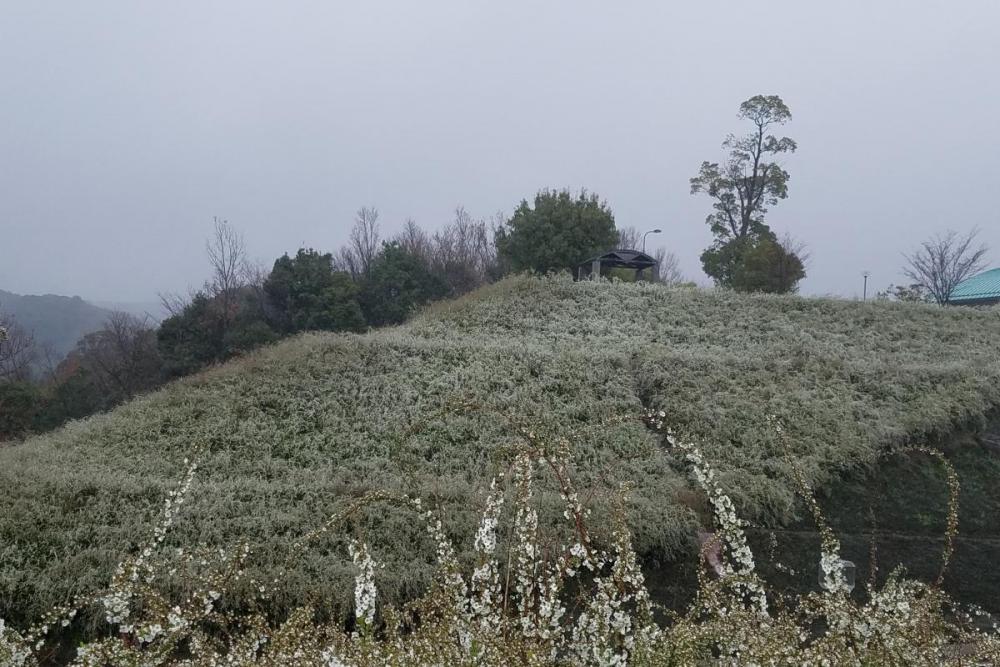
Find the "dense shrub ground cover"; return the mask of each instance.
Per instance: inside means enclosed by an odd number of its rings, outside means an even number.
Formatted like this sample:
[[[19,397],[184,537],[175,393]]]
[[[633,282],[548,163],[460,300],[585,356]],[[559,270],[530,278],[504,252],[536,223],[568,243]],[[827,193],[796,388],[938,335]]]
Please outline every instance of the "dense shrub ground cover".
[[[327,535],[290,562],[293,542],[353,500],[375,489],[412,494],[439,508],[445,529],[467,563],[490,476],[509,455],[523,425],[572,441],[573,476],[579,488],[608,490],[629,479],[634,485],[628,518],[636,550],[650,564],[693,552],[696,531],[707,520],[687,474],[633,416],[645,409],[663,410],[672,429],[699,443],[741,516],[759,525],[781,525],[800,517],[787,459],[776,446],[765,415],[779,416],[793,445],[792,458],[812,486],[822,488],[844,473],[873,466],[885,448],[980,426],[1000,403],[999,314],[911,305],[730,294],[641,284],[572,283],[564,279],[515,278],[428,311],[406,325],[365,335],[305,335],[199,375],[113,411],[0,451],[0,617],[22,625],[70,596],[104,587],[125,552],[148,537],[162,501],[189,456],[200,460],[199,480],[188,496],[185,517],[165,539],[169,547],[254,545],[245,580],[226,601],[235,607],[255,599],[250,579],[267,580],[283,568],[282,587],[268,600],[269,611],[279,613],[308,603],[333,616],[349,615],[355,572],[346,545],[362,535],[380,564],[380,594],[395,602],[427,589],[435,567],[433,545],[410,515],[383,505],[359,512],[347,530]],[[562,503],[552,483],[537,490],[542,523],[557,533]],[[607,511],[606,495],[593,498],[595,516]]]

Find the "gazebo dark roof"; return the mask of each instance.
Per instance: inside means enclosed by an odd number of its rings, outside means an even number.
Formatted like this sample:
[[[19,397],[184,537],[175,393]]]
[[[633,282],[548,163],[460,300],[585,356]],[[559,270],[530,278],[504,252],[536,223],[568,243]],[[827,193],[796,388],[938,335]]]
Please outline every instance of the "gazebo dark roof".
[[[602,266],[614,268],[625,268],[639,270],[650,268],[657,265],[657,261],[650,256],[638,250],[624,249],[615,249],[581,262],[579,266],[591,266],[594,262],[599,260]]]

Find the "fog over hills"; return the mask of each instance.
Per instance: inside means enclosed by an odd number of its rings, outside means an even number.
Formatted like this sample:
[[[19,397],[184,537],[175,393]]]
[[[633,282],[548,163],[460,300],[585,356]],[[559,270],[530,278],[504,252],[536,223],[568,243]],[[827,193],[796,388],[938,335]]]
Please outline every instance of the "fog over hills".
[[[36,341],[43,346],[49,346],[57,359],[69,352],[83,335],[100,329],[112,311],[90,303],[77,296],[71,297],[51,294],[39,295],[22,295],[0,290],[0,315],[13,318],[20,326],[33,333]]]

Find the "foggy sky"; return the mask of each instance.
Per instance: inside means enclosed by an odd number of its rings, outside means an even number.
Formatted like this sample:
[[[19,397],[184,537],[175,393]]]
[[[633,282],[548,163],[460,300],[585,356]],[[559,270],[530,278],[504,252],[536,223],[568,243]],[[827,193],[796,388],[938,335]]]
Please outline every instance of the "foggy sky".
[[[227,219],[245,234],[251,255],[267,262],[302,245],[333,251],[344,241],[357,208],[378,206],[386,236],[411,217],[427,229],[449,221],[457,204],[479,218],[512,209],[542,187],[586,187],[608,201],[620,226],[665,230],[648,241],[675,251],[687,276],[708,284],[697,257],[710,240],[707,197],[690,195],[688,181],[703,160],[721,160],[724,135],[747,129],[736,117],[739,102],[757,93],[781,95],[794,115],[782,132],[798,140],[800,150],[782,160],[791,175],[788,197],[767,216],[772,227],[806,242],[812,255],[802,293],[855,296],[868,269],[875,289],[900,281],[901,253],[935,230],[981,228],[993,265],[1000,265],[1000,218],[995,201],[1000,174],[1000,2],[547,2],[250,2],[0,2],[0,288],[21,293],[58,293],[99,300],[141,301],[199,284],[208,275],[203,245],[215,215]]]

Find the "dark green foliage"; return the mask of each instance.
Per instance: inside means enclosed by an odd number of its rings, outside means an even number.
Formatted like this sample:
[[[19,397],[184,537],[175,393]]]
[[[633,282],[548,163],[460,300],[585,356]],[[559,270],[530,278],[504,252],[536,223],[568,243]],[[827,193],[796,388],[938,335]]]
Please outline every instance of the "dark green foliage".
[[[805,275],[802,259],[790,248],[781,248],[764,218],[769,207],[786,198],[789,174],[775,159],[778,155],[797,150],[796,142],[788,137],[779,138],[769,133],[771,127],[791,121],[791,113],[780,97],[757,95],[743,102],[738,117],[752,122],[752,132],[740,137],[730,135],[722,145],[729,153],[725,163],[703,162],[698,175],[690,180],[692,194],[705,193],[712,199],[714,212],[705,219],[717,240],[702,255],[703,270],[720,285],[746,291],[785,292],[794,291],[795,284]]]
[[[300,249],[294,258],[290,258],[287,254],[276,260],[271,273],[263,285],[273,316],[275,328],[285,333],[293,333],[308,330],[359,331],[365,328],[364,317],[357,299],[359,290],[348,273],[333,270],[332,255],[322,254],[312,249]]]
[[[423,258],[407,250],[397,242],[384,245],[372,264],[368,275],[362,284],[360,298],[365,317],[370,325],[377,326],[401,323],[417,308],[431,301],[444,297],[448,291],[448,285],[442,277],[434,272]]]
[[[802,259],[795,251],[777,240],[769,232],[761,237],[749,237],[718,242],[703,252],[701,258],[705,272],[714,278],[717,285],[743,292],[760,292],[781,294],[796,292],[799,281],[806,276]]]
[[[582,191],[574,198],[568,190],[558,191],[542,190],[535,196],[533,208],[525,199],[504,226],[499,229],[496,236],[497,252],[506,269],[513,272],[530,271],[541,273],[564,270],[573,271],[578,264],[599,253],[615,248],[618,240],[613,213],[596,195]]]
[[[213,326],[211,314],[212,305],[208,297],[199,292],[181,312],[162,321],[157,333],[158,346],[164,362],[164,369],[168,376],[177,376],[189,374],[223,357],[223,342]]]
[[[747,247],[740,262],[736,264],[731,286],[738,291],[751,292],[764,292],[782,294],[796,291],[798,283],[806,274],[801,260],[796,254],[773,239],[765,238]]]
[[[920,453],[903,453],[884,457],[874,466],[851,471],[817,498],[825,516],[841,540],[843,556],[856,563],[859,582],[869,580],[871,547],[875,543],[880,586],[896,565],[905,567],[910,577],[932,582],[940,569],[945,530],[948,489],[941,467]],[[1000,435],[1000,421],[994,419],[992,432],[963,431],[932,439],[932,444],[943,451],[955,468],[960,480],[959,532],[955,551],[943,587],[958,599],[979,604],[992,612],[1000,611],[1000,574],[995,566],[998,532],[995,518],[1000,510],[1000,487],[995,483],[1000,473],[1000,454],[993,443]],[[778,547],[774,559],[798,572],[793,578],[770,570],[771,558],[763,561],[768,578],[799,592],[814,590],[819,537],[807,512],[803,519],[776,533]],[[759,553],[766,553],[768,529],[756,532]]]
[[[164,320],[157,332],[157,340],[165,374],[170,377],[190,374],[212,363],[222,361],[266,343],[275,341],[278,337],[263,318],[263,313],[256,295],[248,288],[243,288],[229,302],[228,311],[219,297],[211,299],[203,293],[197,293],[181,312]]]
[[[227,359],[237,354],[249,351],[266,344],[273,343],[281,337],[263,320],[254,316],[247,316],[236,320],[236,325],[227,330],[223,338],[223,353],[219,360]]]
[[[744,255],[753,242],[748,239],[734,239],[727,241],[718,241],[702,253],[701,258],[704,272],[715,280],[716,284],[721,286],[732,287],[739,272]]]
[[[30,382],[22,381],[0,382],[0,442],[21,437],[30,431],[35,417],[41,406],[42,399],[39,389]]]
[[[69,421],[79,419],[113,407],[100,392],[96,390],[94,380],[90,372],[81,366],[74,360],[67,360],[61,367],[61,372],[53,382],[44,390],[45,398],[43,408],[37,413],[33,426],[33,431],[38,432],[48,431]]]
[[[740,137],[730,135],[722,144],[730,152],[724,164],[703,162],[699,174],[690,180],[692,194],[703,192],[713,199],[714,213],[706,219],[715,237],[721,239],[741,238],[766,234],[769,230],[763,221],[768,207],[787,197],[788,173],[772,158],[786,152],[794,152],[797,146],[795,141],[787,137],[778,138],[768,132],[773,125],[781,125],[791,120],[791,112],[780,97],[757,95],[743,102],[740,107],[739,118],[750,121],[753,126],[752,132]]]

